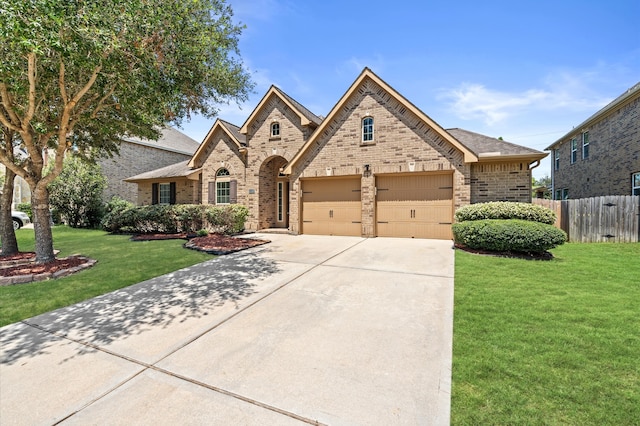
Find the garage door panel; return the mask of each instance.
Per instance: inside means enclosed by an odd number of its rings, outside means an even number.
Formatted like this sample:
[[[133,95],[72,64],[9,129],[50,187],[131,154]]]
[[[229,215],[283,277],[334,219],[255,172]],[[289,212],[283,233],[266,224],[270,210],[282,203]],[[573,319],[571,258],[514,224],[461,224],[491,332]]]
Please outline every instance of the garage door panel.
[[[377,201],[376,205],[377,223],[377,236],[451,239],[451,223],[453,215],[453,191],[451,174],[436,174],[434,175],[417,175],[379,176],[377,182]]]
[[[302,232],[306,234],[325,235],[345,235],[360,236],[362,232],[361,227],[361,217],[362,213],[360,197],[361,193],[361,178],[333,178],[330,179],[306,180],[302,182],[303,193],[302,214],[303,221]]]

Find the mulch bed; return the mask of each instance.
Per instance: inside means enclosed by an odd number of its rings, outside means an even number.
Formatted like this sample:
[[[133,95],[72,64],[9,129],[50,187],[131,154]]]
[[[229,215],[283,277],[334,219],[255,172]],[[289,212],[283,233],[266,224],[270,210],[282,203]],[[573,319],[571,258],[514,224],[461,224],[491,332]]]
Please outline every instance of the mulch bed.
[[[63,277],[90,267],[94,265],[96,261],[83,256],[70,256],[66,258],[56,259],[54,261],[42,264],[35,264],[35,253],[31,252],[22,252],[17,254],[9,256],[0,256],[0,285],[8,285],[25,283]]]
[[[186,239],[189,241],[183,245],[187,248],[202,251],[210,254],[221,255],[228,254],[267,243],[271,241],[256,239],[235,237],[219,234],[210,234],[206,236],[199,237],[184,233],[166,234],[157,233],[153,234],[139,234],[131,237],[131,241],[146,241],[176,239]]]
[[[505,251],[506,252],[484,250],[478,249],[474,249],[458,244],[454,244],[455,248],[461,250],[471,253],[481,255],[493,256],[498,257],[517,258],[529,260],[551,260],[554,258],[553,254],[547,251],[538,253],[517,252]]]
[[[214,234],[202,237],[196,237],[189,240],[184,246],[187,248],[201,251],[212,254],[221,255],[227,254],[268,243],[271,241],[257,239],[232,237],[224,235]]]

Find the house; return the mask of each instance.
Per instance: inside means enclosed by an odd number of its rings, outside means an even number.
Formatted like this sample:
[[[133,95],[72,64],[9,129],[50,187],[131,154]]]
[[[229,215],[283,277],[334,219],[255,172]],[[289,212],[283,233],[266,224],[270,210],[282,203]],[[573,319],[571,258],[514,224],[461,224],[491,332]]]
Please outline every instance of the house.
[[[120,145],[119,153],[110,158],[104,158],[97,160],[107,181],[107,186],[103,193],[103,200],[107,201],[116,195],[133,203],[137,202],[138,194],[137,185],[123,180],[128,177],[189,160],[193,154],[199,147],[199,143],[176,129],[168,127],[161,130],[160,138],[156,141],[142,139],[135,137],[124,137]]]
[[[285,228],[294,233],[338,235],[412,237],[450,239],[454,210],[470,203],[500,200],[531,202],[531,170],[548,154],[462,129],[444,129],[366,67],[325,118],[316,115],[275,86],[270,88],[243,124],[239,126],[218,119],[188,163],[189,170],[182,168],[173,176],[158,170],[163,176],[152,174],[134,176],[126,181],[138,183],[138,203],[143,205],[180,199],[171,191],[188,187],[184,179],[199,183],[185,199],[200,199],[207,204],[239,203],[248,207],[250,214],[246,224],[247,229]]]
[[[552,191],[554,199],[573,199],[613,195],[640,195],[640,81],[624,93],[545,149],[551,151],[552,171]]]

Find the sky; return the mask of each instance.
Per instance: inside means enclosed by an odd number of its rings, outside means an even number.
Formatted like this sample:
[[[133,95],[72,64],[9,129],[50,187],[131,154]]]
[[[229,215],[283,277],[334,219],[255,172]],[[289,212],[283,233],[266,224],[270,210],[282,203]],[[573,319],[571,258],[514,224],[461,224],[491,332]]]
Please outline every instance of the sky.
[[[219,117],[241,126],[273,83],[317,115],[326,116],[366,66],[444,128],[461,128],[494,137],[542,151],[612,100],[640,81],[640,0],[470,0],[398,0],[394,1],[328,0],[226,0],[234,12],[235,21],[246,26],[239,40],[240,56],[256,87],[247,102],[220,106]],[[201,142],[216,120],[195,117],[182,123],[182,132]],[[532,174],[538,179],[550,175],[551,160],[547,156]]]

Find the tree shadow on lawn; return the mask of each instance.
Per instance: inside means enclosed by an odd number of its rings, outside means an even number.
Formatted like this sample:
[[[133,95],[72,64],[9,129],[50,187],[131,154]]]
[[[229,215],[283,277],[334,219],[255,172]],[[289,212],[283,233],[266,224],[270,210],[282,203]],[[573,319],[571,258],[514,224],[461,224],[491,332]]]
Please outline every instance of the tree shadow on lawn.
[[[85,343],[91,346],[81,346],[78,355],[96,350],[92,346],[102,347],[126,337],[204,317],[231,302],[237,310],[242,300],[259,292],[260,283],[281,270],[275,261],[262,258],[255,252],[241,252],[208,261],[73,305],[34,317],[19,323],[6,326],[0,335],[0,345],[3,349],[0,363],[12,364],[26,357],[34,357],[44,353],[57,340],[47,333],[52,333]],[[40,332],[23,324],[31,325],[47,332]]]

